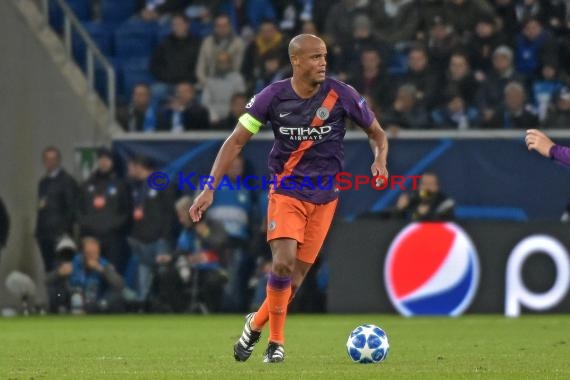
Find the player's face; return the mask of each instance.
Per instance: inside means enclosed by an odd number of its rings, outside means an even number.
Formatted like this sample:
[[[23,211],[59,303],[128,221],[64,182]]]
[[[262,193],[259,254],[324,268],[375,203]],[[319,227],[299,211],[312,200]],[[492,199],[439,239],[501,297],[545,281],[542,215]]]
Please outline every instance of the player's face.
[[[312,39],[305,41],[298,56],[294,56],[293,64],[297,67],[300,77],[308,81],[312,84],[319,84],[324,82],[326,73],[326,64],[327,50],[325,44],[321,40]]]

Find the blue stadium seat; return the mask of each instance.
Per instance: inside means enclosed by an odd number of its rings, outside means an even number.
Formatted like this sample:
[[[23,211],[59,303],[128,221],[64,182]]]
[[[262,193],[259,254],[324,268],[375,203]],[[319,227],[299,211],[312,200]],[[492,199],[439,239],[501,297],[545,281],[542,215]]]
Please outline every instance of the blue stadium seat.
[[[122,81],[120,87],[120,94],[126,99],[130,99],[133,88],[140,83],[151,84],[155,80],[148,70],[149,58],[147,57],[141,57],[137,58],[123,59],[120,65],[121,69]]]
[[[116,30],[115,35],[115,53],[117,57],[125,58],[149,56],[152,52],[156,45],[157,25],[153,23],[139,22],[126,23]]]
[[[407,52],[403,51],[395,51],[391,58],[389,64],[388,69],[388,73],[392,75],[398,75],[405,74],[408,70],[408,56]]]
[[[86,22],[82,24],[100,50],[107,57],[113,56],[112,41],[112,35],[109,29],[108,25],[102,24],[95,22]],[[75,60],[82,69],[85,69],[86,61],[86,47],[82,40],[74,33],[72,47]]]
[[[74,12],[76,17],[81,21],[87,21],[92,18],[90,0],[67,0],[67,4]],[[50,1],[48,10],[50,23],[53,29],[59,33],[63,33],[63,13],[60,8],[58,4],[54,1]]]
[[[137,9],[137,0],[101,0],[101,18],[104,23],[113,24],[119,24],[123,22],[131,17],[136,13]]]
[[[103,67],[97,64],[96,63],[95,70],[95,87],[96,91],[104,102],[107,103],[107,99],[108,81],[106,73]],[[121,64],[120,60],[108,57],[109,61],[113,66],[115,70],[115,87],[117,90],[117,100],[120,100],[121,96],[119,92],[119,86],[122,82],[122,77]]]

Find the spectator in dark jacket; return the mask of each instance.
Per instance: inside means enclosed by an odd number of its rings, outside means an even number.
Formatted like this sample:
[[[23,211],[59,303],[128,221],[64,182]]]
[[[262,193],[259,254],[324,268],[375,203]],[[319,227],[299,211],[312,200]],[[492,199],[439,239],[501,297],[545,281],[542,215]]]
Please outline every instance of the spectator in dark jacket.
[[[156,105],[152,103],[150,88],[145,84],[139,84],[134,87],[132,95],[132,100],[131,104],[118,110],[118,120],[125,131],[132,132],[154,132],[158,126],[158,111]]]
[[[113,166],[113,154],[108,148],[99,148],[97,152],[97,168],[90,177],[81,187],[79,198],[79,217],[78,221],[81,236],[93,236],[100,241],[104,257],[111,262],[120,273],[124,273],[129,257],[129,253],[125,238],[127,233],[131,215],[131,200],[129,192],[124,182],[116,176]]]
[[[418,99],[422,104],[428,108],[433,107],[438,101],[437,97],[439,85],[439,76],[430,68],[428,54],[426,48],[421,45],[414,45],[410,50],[408,54],[409,68],[407,73],[402,76],[400,83],[403,84],[409,83],[414,85],[418,91]]]
[[[133,210],[133,225],[129,240],[132,254],[138,258],[138,293],[140,301],[146,301],[153,279],[154,271],[157,264],[167,263],[171,261],[171,247],[174,231],[174,198],[172,187],[159,191],[150,187],[148,181],[149,176],[154,172],[155,167],[151,159],[147,157],[137,157],[134,161],[134,168],[137,181],[132,188]]]
[[[245,112],[245,107],[248,101],[247,95],[243,93],[236,93],[232,95],[230,103],[230,113],[226,118],[219,126],[220,129],[230,130],[235,128],[237,124],[238,120]]]
[[[190,196],[184,196],[177,201],[175,206],[179,222],[182,228],[175,244],[173,260],[167,264],[160,267],[156,283],[156,296],[153,303],[158,310],[169,311],[200,311],[204,313],[219,311],[224,284],[227,278],[219,261],[221,253],[227,237],[223,225],[210,220],[203,220],[198,223],[192,223],[188,211],[193,202]]]
[[[507,39],[498,26],[495,19],[492,15],[484,15],[478,20],[473,33],[467,44],[467,50],[469,53],[470,62],[474,72],[479,76],[481,80],[493,70],[492,55],[496,48],[507,43]]]
[[[112,264],[101,256],[101,247],[97,239],[89,236],[82,239],[82,252],[74,255],[71,260],[60,262],[57,268],[48,274],[46,279],[50,301],[50,311],[55,312],[67,312],[70,308],[72,313],[76,314],[106,312],[122,312],[124,308],[121,292],[124,286],[123,279],[116,271]],[[71,245],[68,249],[75,249]]]
[[[415,2],[411,0],[378,0],[376,1],[371,1],[369,6],[370,12],[374,25],[374,30],[384,39],[391,43],[405,42],[413,39],[419,24],[419,16],[418,9]]]
[[[517,81],[522,83],[524,81],[523,77],[516,72],[513,66],[513,53],[512,49],[506,46],[500,46],[493,52],[493,70],[481,84],[476,97],[483,124],[488,123],[494,115],[495,107],[503,104],[504,90],[507,84],[512,81]]]
[[[471,71],[468,57],[462,53],[454,53],[450,58],[446,75],[444,89],[444,93],[448,94],[453,93],[459,94],[469,106],[474,106],[475,98],[479,85]]]
[[[8,239],[10,223],[9,215],[3,202],[0,196],[0,253],[1,255],[1,250],[5,247]]]
[[[439,185],[439,179],[435,173],[425,172],[422,176],[420,182],[418,191],[410,195],[406,193],[402,194],[398,200],[392,216],[412,220],[426,221],[449,220],[454,219],[454,213],[455,201],[442,192]]]
[[[45,176],[40,180],[38,188],[38,209],[35,234],[44,262],[46,271],[50,271],[53,269],[55,257],[55,247],[56,243],[61,236],[65,234],[71,234],[75,220],[78,188],[76,182],[61,166],[61,154],[58,148],[50,146],[45,149],[42,154],[44,167],[46,171]]]
[[[498,106],[488,125],[492,128],[512,128],[525,129],[538,127],[539,121],[535,111],[527,102],[527,97],[523,84],[516,82],[511,82],[505,87],[504,94],[504,106]]]
[[[570,89],[567,85],[558,91],[554,96],[554,102],[555,106],[549,113],[543,125],[546,128],[566,128],[566,129],[570,127]]]
[[[191,130],[206,130],[210,128],[209,114],[207,109],[197,101],[194,88],[190,82],[183,82],[176,86],[175,95],[166,106],[166,111],[161,115],[159,123],[159,130],[164,131],[181,132]]]
[[[245,51],[244,58],[241,69],[241,71],[247,83],[248,87],[252,86],[256,79],[260,78],[264,70],[264,62],[267,57],[273,55],[279,58],[280,61],[285,61],[288,59],[287,48],[287,42],[285,37],[279,30],[276,24],[270,21],[264,21],[260,26],[258,33],[254,37],[253,41],[249,44]]]
[[[395,100],[390,108],[386,112],[382,114],[382,125],[393,134],[397,133],[399,129],[424,129],[428,127],[429,123],[429,118],[425,109],[417,102],[417,91],[414,85],[407,84],[400,87],[397,92]]]
[[[195,74],[196,64],[200,46],[200,41],[189,34],[189,20],[183,15],[177,15],[172,18],[172,34],[167,37],[155,50],[151,59],[150,66],[150,71],[158,81],[163,84],[153,85],[153,91],[157,97],[162,97],[166,95],[171,86],[184,81],[195,82],[196,78]]]
[[[351,74],[349,81],[361,94],[370,97],[383,110],[389,107],[393,97],[393,89],[387,72],[385,66],[384,58],[380,54],[375,48],[370,47],[363,50],[360,56],[360,64],[357,70]]]

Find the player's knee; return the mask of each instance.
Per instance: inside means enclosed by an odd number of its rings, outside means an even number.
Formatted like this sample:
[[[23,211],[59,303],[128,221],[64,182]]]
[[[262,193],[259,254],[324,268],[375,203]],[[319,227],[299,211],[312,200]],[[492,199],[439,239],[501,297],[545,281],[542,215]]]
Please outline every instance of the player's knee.
[[[285,260],[274,260],[273,262],[272,269],[273,273],[281,277],[289,277],[292,275],[294,267],[294,262],[289,262]]]

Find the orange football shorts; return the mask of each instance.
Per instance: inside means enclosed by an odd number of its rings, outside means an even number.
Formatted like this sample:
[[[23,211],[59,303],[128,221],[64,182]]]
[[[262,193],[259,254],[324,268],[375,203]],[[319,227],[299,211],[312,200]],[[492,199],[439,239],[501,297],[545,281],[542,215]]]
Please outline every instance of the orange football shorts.
[[[279,238],[290,238],[294,239],[298,242],[297,259],[310,264],[314,263],[323,244],[332,222],[335,211],[338,203],[338,198],[325,204],[316,204],[304,201],[291,197],[282,194],[270,193],[267,218],[267,242]]]

